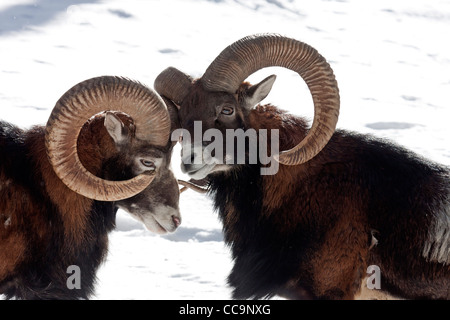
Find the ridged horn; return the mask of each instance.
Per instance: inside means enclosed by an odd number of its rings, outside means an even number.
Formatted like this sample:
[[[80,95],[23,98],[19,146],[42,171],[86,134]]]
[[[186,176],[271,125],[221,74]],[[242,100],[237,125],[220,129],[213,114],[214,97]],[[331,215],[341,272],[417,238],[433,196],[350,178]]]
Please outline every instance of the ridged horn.
[[[200,193],[207,193],[208,191],[208,186],[209,182],[205,179],[201,180],[197,180],[191,179],[188,181],[178,179],[178,184],[183,186],[183,187],[180,191],[180,193],[183,192],[188,189],[188,188]]]
[[[178,105],[180,105],[188,93],[192,82],[192,78],[188,75],[184,73],[173,67],[168,67],[163,71],[159,74],[155,80],[154,85],[155,90],[162,96],[167,97]]]
[[[167,109],[161,98],[154,91],[139,83],[127,79],[109,76],[104,76],[90,79],[77,84],[64,94],[57,102],[47,122],[45,139],[48,158],[55,172],[68,188],[88,198],[103,201],[115,201],[131,197],[145,189],[153,181],[154,173],[147,172],[125,181],[110,181],[99,178],[88,171],[80,161],[77,149],[77,139],[84,123],[96,114],[105,111],[120,111],[129,115],[134,121],[136,128],[136,137],[158,146],[165,146],[168,142],[170,131],[170,121]]]
[[[313,48],[307,44],[294,39],[272,34],[263,34],[246,37],[232,44],[223,50],[220,54],[209,66],[202,78],[203,86],[210,91],[222,91],[230,93],[235,93],[241,83],[251,74],[264,67],[277,66],[284,67],[298,73],[306,83],[312,95],[314,106],[314,118],[312,126],[307,136],[296,146],[289,150],[281,152],[279,156],[275,158],[281,163],[287,165],[296,165],[306,162],[316,156],[328,142],[334,132],[338,120],[340,103],[339,92],[333,71],[325,59]]]

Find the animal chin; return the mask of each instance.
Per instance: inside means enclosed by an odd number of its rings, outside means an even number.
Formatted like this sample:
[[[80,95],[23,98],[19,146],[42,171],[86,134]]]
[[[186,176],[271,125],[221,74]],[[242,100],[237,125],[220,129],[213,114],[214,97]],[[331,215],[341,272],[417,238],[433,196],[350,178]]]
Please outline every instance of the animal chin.
[[[178,210],[171,207],[165,206],[160,206],[162,207],[157,207],[156,212],[159,212],[159,214],[154,214],[146,216],[143,220],[144,224],[149,231],[159,234],[164,234],[171,233],[175,232],[178,227],[181,223],[181,217]]]
[[[158,234],[166,234],[166,233],[175,231],[175,229],[171,230],[167,230],[173,228],[165,228],[162,223],[158,222],[158,221],[156,218],[152,217],[148,219],[145,219],[144,224],[147,229],[152,232]]]
[[[164,227],[164,224],[159,222],[152,214],[147,214],[143,215],[136,212],[129,211],[131,217],[132,217],[143,224],[146,228],[149,231],[158,234],[166,234],[166,233],[175,231],[176,230],[171,227]]]

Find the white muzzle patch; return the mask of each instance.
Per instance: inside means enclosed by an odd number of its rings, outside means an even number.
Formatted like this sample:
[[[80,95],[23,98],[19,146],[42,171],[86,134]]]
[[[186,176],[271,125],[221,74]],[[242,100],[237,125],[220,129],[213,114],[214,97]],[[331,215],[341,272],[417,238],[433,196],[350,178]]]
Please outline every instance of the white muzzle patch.
[[[160,205],[155,208],[153,212],[145,215],[141,216],[142,221],[148,230],[152,232],[160,234],[171,233],[175,231],[181,222],[181,217],[179,209],[168,206]]]

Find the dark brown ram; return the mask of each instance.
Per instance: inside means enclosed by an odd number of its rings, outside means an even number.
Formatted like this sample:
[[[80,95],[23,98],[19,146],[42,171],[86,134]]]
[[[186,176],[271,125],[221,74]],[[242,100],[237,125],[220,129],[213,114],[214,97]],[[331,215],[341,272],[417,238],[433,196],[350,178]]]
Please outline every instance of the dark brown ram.
[[[235,298],[259,298],[279,295],[291,298],[312,299],[352,299],[359,294],[370,265],[379,266],[381,273],[381,291],[398,297],[444,299],[450,299],[450,191],[449,168],[429,161],[395,144],[369,136],[343,130],[335,130],[340,102],[337,84],[331,67],[315,49],[299,41],[276,35],[259,35],[244,38],[226,48],[212,63],[201,78],[195,80],[174,68],[168,68],[159,75],[155,82],[155,89],[164,97],[174,102],[179,108],[179,119],[186,136],[194,137],[194,142],[184,142],[182,170],[195,179],[207,178],[209,193],[222,221],[226,243],[231,247],[234,265],[228,280]],[[207,147],[209,142],[195,137],[196,120],[201,122],[203,135],[212,128],[223,133],[223,149],[235,141],[227,141],[226,130],[253,130],[257,133],[278,130],[280,155],[278,173],[271,175],[262,175],[260,170],[268,164],[258,163],[233,164],[230,160],[236,155],[224,152],[221,160],[205,162],[204,155],[215,156]],[[312,94],[315,112],[312,128],[308,127],[307,121],[270,105],[256,105],[269,93],[276,76],[271,76],[254,86],[242,81],[255,71],[268,66],[281,66],[295,71],[304,79]],[[256,137],[261,142],[262,134]]]
[[[116,77],[100,77],[85,81],[75,86],[62,96],[53,110],[46,127],[37,126],[25,131],[7,122],[0,122],[0,293],[9,298],[36,299],[64,299],[87,298],[93,293],[97,268],[106,256],[108,241],[107,234],[114,228],[117,209],[122,208],[144,223],[149,230],[159,233],[172,232],[177,228],[181,221],[178,205],[179,195],[178,184],[170,168],[172,144],[169,139],[171,127],[169,113],[162,99],[152,90],[136,82]],[[81,283],[79,288],[67,286],[67,281],[71,273],[71,266],[79,267]]]

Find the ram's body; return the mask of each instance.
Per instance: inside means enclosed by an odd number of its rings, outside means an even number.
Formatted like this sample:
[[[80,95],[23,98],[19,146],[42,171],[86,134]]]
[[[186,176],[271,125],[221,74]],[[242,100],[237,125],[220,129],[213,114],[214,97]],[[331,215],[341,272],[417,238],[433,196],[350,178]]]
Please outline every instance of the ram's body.
[[[448,168],[435,164],[393,144],[368,136],[338,130],[320,153],[306,164],[299,166],[280,166],[278,174],[261,176],[260,165],[237,166],[228,171],[209,174],[210,191],[224,227],[225,240],[231,246],[235,263],[229,279],[236,298],[259,298],[277,294],[295,298],[353,298],[358,292],[369,265],[378,265],[381,271],[381,290],[406,298],[431,298],[450,299],[450,181]],[[280,149],[289,149],[304,138],[308,128],[303,120],[266,106],[257,108],[250,113],[250,128],[280,129]]]
[[[23,298],[55,298],[86,297],[92,292],[96,269],[106,254],[107,242],[107,233],[114,228],[116,210],[113,202],[100,202],[88,199],[69,190],[57,177],[48,161],[44,141],[44,128],[40,126],[25,132],[9,124],[1,123],[0,132],[0,291],[8,295]],[[82,271],[82,281],[81,290],[68,290],[66,282],[69,275],[65,272],[70,265],[78,265]]]
[[[130,198],[114,201],[102,201],[90,199],[69,189],[57,175],[49,160],[46,144],[46,127],[36,126],[29,130],[24,130],[0,120],[0,293],[9,298],[34,299],[66,299],[87,298],[93,293],[97,269],[107,254],[108,240],[107,235],[115,226],[115,218],[118,207],[123,208],[140,220],[150,229],[156,232],[174,231],[180,222],[178,203],[178,184],[170,169],[172,142],[166,141],[164,146],[153,146],[136,140],[133,120],[123,113],[101,113],[88,121],[81,129],[78,139],[78,155],[83,166],[96,177],[116,181],[131,179],[139,173],[139,155],[147,159],[158,159],[155,176],[152,183],[141,192]],[[73,287],[68,279],[74,271],[73,266],[79,267],[80,287]],[[139,146],[145,150],[135,150]]]
[[[235,264],[228,280],[236,298],[259,298],[278,294],[289,298],[352,299],[359,292],[368,266],[377,265],[381,272],[381,290],[400,297],[450,299],[450,189],[449,168],[428,161],[398,146],[372,137],[335,129],[340,107],[339,90],[331,67],[315,49],[297,40],[271,34],[246,37],[225,48],[210,65],[202,77],[195,80],[174,68],[169,68],[162,72],[154,82],[158,92],[178,105],[180,126],[189,132],[182,138],[195,136],[195,123],[201,121],[203,133],[212,128],[223,133],[223,150],[237,139],[227,141],[226,130],[279,130],[279,171],[272,175],[261,175],[261,164],[237,164],[229,161],[235,154],[211,155],[215,162],[202,159],[209,141],[184,141],[181,169],[195,180],[206,179],[210,182],[209,190],[223,223],[225,240],[231,247]],[[305,81],[312,94],[315,112],[312,126],[308,128],[306,121],[271,106],[255,106],[267,96],[275,80],[274,74],[253,86],[243,81],[254,72],[267,66],[282,66],[297,72]],[[268,143],[267,148],[277,152],[276,144]]]

